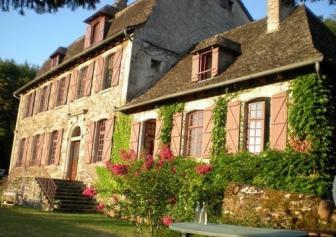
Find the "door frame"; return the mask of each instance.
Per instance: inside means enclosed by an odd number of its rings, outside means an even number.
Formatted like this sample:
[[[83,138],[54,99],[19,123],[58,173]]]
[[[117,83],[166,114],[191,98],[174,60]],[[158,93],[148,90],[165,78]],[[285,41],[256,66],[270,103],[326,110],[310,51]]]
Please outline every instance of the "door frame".
[[[71,167],[71,151],[73,142],[78,141],[79,141],[79,155],[80,153],[80,151],[82,136],[82,127],[79,125],[74,125],[70,131],[69,133],[68,140],[68,146],[66,160],[64,168],[63,177],[64,179],[68,179],[69,175],[69,170]],[[73,136],[76,131],[76,129],[79,129],[80,133],[79,135],[75,136]],[[78,161],[78,166],[79,164],[80,155],[79,156]],[[78,171],[78,167],[77,165],[77,169]]]

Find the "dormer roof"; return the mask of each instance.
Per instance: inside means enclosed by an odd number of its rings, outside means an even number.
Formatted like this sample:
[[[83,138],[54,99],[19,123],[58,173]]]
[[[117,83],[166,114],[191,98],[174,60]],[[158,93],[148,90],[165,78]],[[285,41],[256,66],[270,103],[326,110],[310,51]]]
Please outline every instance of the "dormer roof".
[[[100,9],[92,15],[83,21],[88,24],[90,23],[90,22],[98,17],[103,16],[114,17],[118,10],[116,7],[110,5],[106,5]]]
[[[217,35],[213,37],[208,39],[208,40],[201,41],[191,52],[191,53],[195,53],[211,47],[219,47],[223,49],[231,52],[235,54],[240,54],[241,52],[241,47],[240,43],[234,41],[224,37],[221,35]]]
[[[67,49],[68,48],[63,47],[59,47],[48,57],[53,58],[57,55],[61,55],[62,56],[66,55]]]

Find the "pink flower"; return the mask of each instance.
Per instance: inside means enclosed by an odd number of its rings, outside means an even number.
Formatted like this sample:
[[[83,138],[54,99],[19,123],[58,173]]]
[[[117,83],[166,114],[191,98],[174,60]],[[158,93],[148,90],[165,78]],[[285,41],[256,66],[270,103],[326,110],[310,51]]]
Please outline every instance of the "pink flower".
[[[129,150],[128,152],[124,150],[121,150],[120,153],[121,158],[125,161],[135,161],[137,157],[137,156],[134,150]]]
[[[176,203],[176,197],[172,197],[168,199],[167,202],[167,203],[171,205],[175,205]]]
[[[144,166],[144,167],[146,170],[150,170],[153,166],[154,162],[153,156],[151,155],[147,155],[145,159]]]
[[[112,164],[111,161],[107,161],[105,162],[105,166],[107,169],[111,169]]]
[[[113,164],[115,165],[111,165],[110,169],[113,174],[118,176],[127,174],[128,172],[129,167],[128,165],[120,164]]]
[[[82,195],[84,196],[92,198],[93,197],[96,195],[96,191],[92,188],[91,187],[87,187],[83,190]]]
[[[161,160],[165,160],[169,161],[173,160],[174,156],[171,150],[168,145],[164,144],[164,146],[163,144],[159,153],[160,159]]]
[[[105,205],[103,203],[99,203],[99,205],[95,208],[99,211],[103,211],[104,208],[105,210]]]
[[[162,219],[162,221],[163,225],[168,226],[170,226],[173,222],[173,218],[169,216],[164,216]]]
[[[196,167],[196,173],[201,175],[210,173],[211,172],[213,168],[212,165],[206,164],[202,164]]]

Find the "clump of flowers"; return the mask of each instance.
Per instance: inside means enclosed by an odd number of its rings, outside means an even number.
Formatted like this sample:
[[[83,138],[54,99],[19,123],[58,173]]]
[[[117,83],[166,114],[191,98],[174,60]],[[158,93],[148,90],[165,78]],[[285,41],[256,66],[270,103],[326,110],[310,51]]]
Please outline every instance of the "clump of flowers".
[[[311,143],[309,141],[300,139],[296,137],[292,137],[289,139],[289,143],[290,145],[295,151],[305,153],[310,151],[311,149]]]
[[[159,153],[160,160],[167,161],[172,161],[174,158],[174,156],[171,150],[167,144],[163,144]]]
[[[87,187],[83,190],[82,195],[84,196],[92,198],[96,195],[96,193],[95,189],[94,189],[91,187]]]
[[[131,149],[130,151],[129,149],[128,153],[126,150],[122,150],[120,151],[120,155],[122,159],[123,160],[128,162],[131,161],[135,161],[137,159],[137,155],[135,151]]]
[[[152,155],[147,155],[144,162],[144,168],[147,170],[149,170],[153,167],[154,163],[154,159]]]
[[[103,203],[99,203],[96,208],[98,211],[103,211],[105,209],[105,205]]]
[[[162,219],[162,221],[163,225],[167,226],[171,226],[169,225],[173,224],[174,221],[172,217],[168,216],[164,216]]]
[[[128,165],[120,164],[115,164],[111,166],[111,172],[115,175],[119,176],[124,175],[128,173],[129,166]]]
[[[207,174],[211,172],[213,168],[212,165],[208,164],[201,164],[197,166],[196,169],[196,173],[202,175]]]

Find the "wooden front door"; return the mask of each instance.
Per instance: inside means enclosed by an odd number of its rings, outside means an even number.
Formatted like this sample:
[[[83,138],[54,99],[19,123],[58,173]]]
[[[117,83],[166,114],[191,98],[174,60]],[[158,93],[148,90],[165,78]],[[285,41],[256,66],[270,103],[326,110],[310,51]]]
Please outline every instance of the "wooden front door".
[[[77,171],[78,163],[79,153],[80,141],[75,141],[71,143],[70,158],[70,163],[68,172],[68,176],[67,179],[70,180],[76,180]]]

